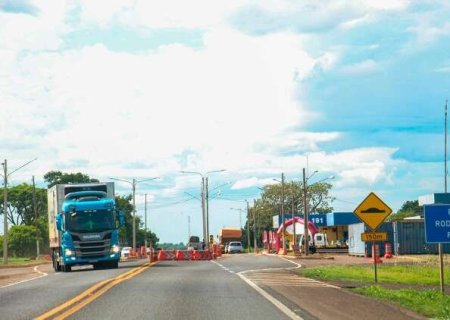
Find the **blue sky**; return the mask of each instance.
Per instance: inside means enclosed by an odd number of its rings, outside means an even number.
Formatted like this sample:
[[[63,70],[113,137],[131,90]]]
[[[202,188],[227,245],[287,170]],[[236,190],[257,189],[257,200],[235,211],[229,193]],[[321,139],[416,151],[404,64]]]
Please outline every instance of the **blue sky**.
[[[199,196],[200,176],[179,174],[183,170],[204,173],[221,168],[227,171],[209,175],[214,198],[211,202],[211,230],[214,234],[222,226],[236,226],[239,222],[239,210],[258,196],[260,188],[285,172],[287,179],[300,179],[303,166],[318,171],[317,181],[332,174],[335,211],[351,211],[373,190],[396,211],[406,200],[415,200],[420,195],[443,191],[444,185],[444,108],[450,89],[450,5],[443,1],[371,0],[345,1],[186,1],[70,1],[4,1],[0,2],[0,93],[1,110],[0,157],[7,160],[12,169],[34,158],[39,159],[11,176],[11,185],[30,181],[33,174],[43,187],[43,175],[50,170],[80,171],[106,181],[111,177],[123,179],[161,177],[158,181],[140,184],[138,190],[138,215],[144,215],[144,193],[148,194],[149,225],[163,241],[186,241],[190,216],[192,234],[201,234],[200,202],[189,195]],[[117,183],[117,191],[122,194],[130,193],[128,184]]]

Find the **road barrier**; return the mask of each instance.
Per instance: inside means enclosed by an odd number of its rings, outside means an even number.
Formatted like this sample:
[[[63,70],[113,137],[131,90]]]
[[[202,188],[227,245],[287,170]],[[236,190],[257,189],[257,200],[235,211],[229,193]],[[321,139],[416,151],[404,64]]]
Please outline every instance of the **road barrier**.
[[[170,260],[175,260],[175,250],[165,251],[167,250],[160,250],[158,253],[158,259],[159,261]]]
[[[385,245],[385,253],[384,258],[389,259],[393,257],[392,252],[392,247],[390,242],[386,242]]]
[[[192,250],[177,250],[175,255],[175,259],[178,260],[192,260]]]
[[[380,255],[379,244],[374,244],[372,247],[372,261],[375,263],[380,263],[384,262],[380,259]]]

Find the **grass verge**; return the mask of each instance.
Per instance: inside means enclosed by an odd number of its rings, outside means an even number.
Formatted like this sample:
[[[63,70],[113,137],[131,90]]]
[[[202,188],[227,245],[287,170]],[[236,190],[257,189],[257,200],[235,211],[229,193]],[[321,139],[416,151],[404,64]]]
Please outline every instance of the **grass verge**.
[[[441,294],[440,290],[424,290],[422,291],[410,289],[403,289],[397,290],[387,289],[380,286],[370,286],[368,287],[352,289],[352,291],[363,295],[396,303],[405,308],[425,316],[435,319],[450,319],[450,296]]]
[[[416,264],[408,265],[394,265],[387,264],[383,265],[378,265],[377,270],[378,279],[379,283],[414,285],[439,285],[439,269],[434,266]],[[345,266],[331,266],[301,269],[299,271],[301,275],[325,281],[343,281],[370,282],[374,282],[374,270],[373,265],[355,265],[351,266],[347,265]],[[450,269],[446,267],[445,272],[446,284],[450,279]]]
[[[372,265],[321,266],[321,267],[301,269],[297,271],[303,276],[317,279],[323,281],[334,281],[355,283],[359,283],[358,288],[352,290],[353,292],[395,303],[405,308],[423,315],[429,317],[441,319],[450,319],[450,296],[446,295],[442,295],[438,288],[440,283],[439,272],[439,268],[433,265],[423,264],[402,264],[398,265],[390,264],[378,265],[378,286],[371,285],[374,281],[374,269]],[[447,267],[445,270],[445,283],[449,284],[450,278],[450,271]],[[424,288],[424,286],[436,286],[435,290]],[[395,289],[383,287],[383,284],[389,287],[395,287]],[[402,289],[402,285],[408,286],[408,288]]]
[[[45,259],[41,259],[23,258],[8,258],[8,264],[6,265],[3,264],[3,259],[0,260],[0,268],[5,267],[19,267],[32,266],[36,265],[49,263],[49,261]]]

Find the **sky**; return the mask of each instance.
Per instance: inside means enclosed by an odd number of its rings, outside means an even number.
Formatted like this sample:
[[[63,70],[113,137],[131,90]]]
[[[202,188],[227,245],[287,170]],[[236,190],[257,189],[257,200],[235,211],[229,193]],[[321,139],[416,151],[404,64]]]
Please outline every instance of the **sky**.
[[[288,180],[301,180],[303,168],[316,173],[308,182],[313,183],[332,176],[333,211],[353,211],[370,192],[374,192],[396,212],[406,200],[417,200],[419,196],[444,191],[444,144],[445,104],[450,95],[450,4],[445,1],[372,0],[274,1],[231,0],[101,1],[0,0],[0,159],[7,159],[10,172],[31,160],[37,159],[9,176],[9,186],[27,182],[35,175],[38,187],[46,187],[43,177],[47,171],[80,172],[103,181],[160,178],[138,183],[136,191],[137,215],[145,217],[145,193],[147,197],[147,225],[164,242],[186,242],[189,235],[202,235],[200,192],[201,175],[210,179],[210,232],[217,235],[219,228],[245,225],[246,199],[250,204],[261,195],[260,187],[277,182],[283,172]],[[116,193],[123,195],[131,194],[130,183],[116,181]],[[179,171],[191,171],[197,174],[184,174]]]

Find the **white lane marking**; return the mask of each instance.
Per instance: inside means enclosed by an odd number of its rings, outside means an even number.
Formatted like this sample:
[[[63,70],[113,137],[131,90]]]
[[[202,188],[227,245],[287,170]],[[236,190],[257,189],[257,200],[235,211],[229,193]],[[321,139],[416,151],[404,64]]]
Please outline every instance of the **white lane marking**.
[[[242,274],[238,273],[237,275],[244,281],[275,306],[287,316],[291,319],[294,320],[305,320],[292,311],[282,303],[278,300],[273,297],[254,283],[248,279]]]
[[[250,271],[245,271],[236,273],[228,269],[227,271],[234,274],[238,276],[249,285],[270,302],[288,317],[293,320],[305,320],[296,314],[292,311],[286,306],[278,300],[269,294],[257,285],[247,278],[242,274]],[[210,260],[213,263],[225,270],[227,268],[216,261]],[[282,269],[284,270],[287,268],[275,268],[271,269],[269,268],[260,270],[278,270]],[[287,269],[295,269],[301,266],[297,264],[297,267],[291,268]]]
[[[8,285],[1,286],[0,288],[4,288],[9,287],[23,283],[38,279],[44,277],[48,275],[48,274],[39,270],[38,271],[38,266],[35,266],[33,270],[35,272],[39,275],[33,278],[28,279],[16,282],[8,284]]]

